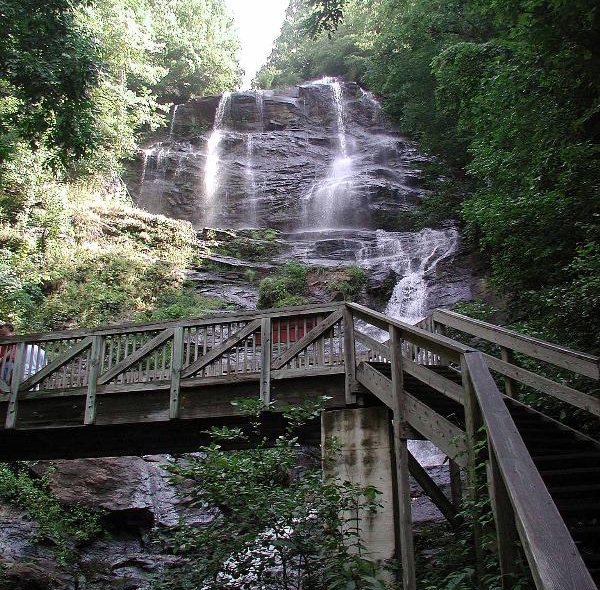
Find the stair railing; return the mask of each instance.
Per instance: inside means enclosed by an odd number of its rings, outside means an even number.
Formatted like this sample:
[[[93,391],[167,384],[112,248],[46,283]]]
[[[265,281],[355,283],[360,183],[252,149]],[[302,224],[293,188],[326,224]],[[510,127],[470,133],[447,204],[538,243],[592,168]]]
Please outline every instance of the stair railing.
[[[449,427],[441,415],[420,417],[411,395],[403,389],[402,373],[412,374],[444,395],[463,404],[465,412],[465,445],[468,488],[471,498],[476,501],[479,487],[476,472],[477,460],[477,434],[482,424],[486,430],[489,462],[487,475],[496,526],[498,549],[504,589],[511,589],[518,564],[516,541],[520,541],[536,586],[539,590],[595,590],[596,586],[505,404],[503,396],[493,379],[483,353],[432,331],[434,324],[425,325],[430,331],[398,321],[351,302],[348,306],[354,321],[354,341],[373,347],[373,360],[388,360],[391,364],[391,381],[364,362],[356,368],[357,383],[379,397],[394,413],[395,448],[401,462],[406,453],[405,446],[411,427],[424,435],[457,461],[461,461],[460,452],[452,456],[453,450],[442,437],[441,443],[434,438]],[[399,498],[402,560],[405,590],[416,588],[409,510]],[[425,366],[416,365],[418,359],[431,359],[437,365],[442,358],[460,368],[462,388],[446,390],[441,376]],[[362,330],[354,319],[389,332],[389,342],[377,342]],[[397,473],[399,492],[407,480],[408,472]],[[475,543],[478,548],[478,530],[475,526]]]

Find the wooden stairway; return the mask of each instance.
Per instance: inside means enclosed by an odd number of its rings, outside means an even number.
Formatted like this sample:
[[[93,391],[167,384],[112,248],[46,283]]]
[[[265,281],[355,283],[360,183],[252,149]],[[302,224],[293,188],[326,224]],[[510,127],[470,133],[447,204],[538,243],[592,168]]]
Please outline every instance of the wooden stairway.
[[[600,586],[600,443],[565,426],[539,412],[505,396],[505,403],[538,469],[596,584]],[[461,404],[441,394],[413,376],[404,373],[404,387],[406,391],[440,415],[464,429],[464,409]],[[461,373],[447,366],[428,366],[429,369],[456,383],[461,384]],[[391,364],[382,362],[368,362],[372,367],[391,382]]]

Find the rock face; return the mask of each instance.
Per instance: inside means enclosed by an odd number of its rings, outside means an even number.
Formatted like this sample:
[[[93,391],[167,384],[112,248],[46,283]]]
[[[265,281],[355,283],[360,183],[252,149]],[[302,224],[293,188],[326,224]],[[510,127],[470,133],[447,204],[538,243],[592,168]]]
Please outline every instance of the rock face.
[[[419,232],[410,231],[413,213],[425,193],[421,185],[421,167],[426,159],[387,122],[376,99],[355,84],[326,78],[281,91],[238,92],[190,101],[173,109],[168,137],[145,148],[131,177],[130,189],[138,204],[149,211],[191,221],[199,229],[206,226],[225,228],[276,228],[282,232],[282,254],[272,261],[278,264],[293,259],[321,267],[355,263],[370,269],[375,276],[370,286],[373,305],[400,319],[415,323],[434,307],[470,297],[470,275],[463,266],[454,273],[451,262],[459,247],[458,233],[451,223]],[[211,289],[235,303],[239,290],[232,289],[226,276],[227,289]],[[377,289],[377,284],[396,279],[385,299]],[[442,261],[452,274],[436,274],[436,268]]]

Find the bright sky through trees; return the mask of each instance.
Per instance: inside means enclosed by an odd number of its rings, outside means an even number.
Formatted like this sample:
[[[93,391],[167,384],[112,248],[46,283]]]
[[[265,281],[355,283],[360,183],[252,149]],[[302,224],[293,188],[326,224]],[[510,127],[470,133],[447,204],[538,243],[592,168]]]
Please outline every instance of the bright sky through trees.
[[[289,0],[226,0],[226,4],[234,17],[241,44],[240,63],[245,72],[242,84],[242,89],[249,88],[252,80],[260,67],[267,59],[270,54],[274,41],[279,34]]]

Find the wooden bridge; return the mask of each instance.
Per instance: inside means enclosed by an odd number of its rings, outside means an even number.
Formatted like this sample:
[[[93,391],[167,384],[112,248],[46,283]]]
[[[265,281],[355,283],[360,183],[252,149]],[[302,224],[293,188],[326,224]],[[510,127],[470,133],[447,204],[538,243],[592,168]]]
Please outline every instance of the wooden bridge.
[[[234,412],[231,400],[257,396],[272,408],[262,416],[265,435],[275,437],[286,427],[278,407],[327,395],[327,410],[381,407],[393,432],[395,507],[404,589],[416,588],[409,483],[409,471],[451,523],[456,523],[457,505],[464,493],[476,500],[482,485],[475,465],[484,458],[495,521],[498,551],[506,588],[512,588],[511,575],[519,570],[519,543],[537,588],[551,590],[594,590],[600,577],[600,443],[554,420],[514,398],[522,386],[562,402],[567,412],[587,412],[594,420],[600,416],[600,400],[528,368],[532,361],[598,382],[600,375],[600,359],[440,309],[418,326],[411,326],[351,303],[272,310],[156,324],[61,332],[0,340],[12,350],[0,364],[0,410],[6,418],[0,433],[0,460],[88,457],[190,451],[207,440],[206,430],[215,425],[245,425],[245,419]],[[447,498],[408,452],[407,439],[428,439],[449,456],[453,500]],[[475,336],[486,353],[453,339],[449,335]],[[317,423],[301,432],[307,441],[320,441],[320,429]],[[478,444],[483,425],[488,438],[483,453]],[[480,527],[474,527],[475,548],[479,548]]]

